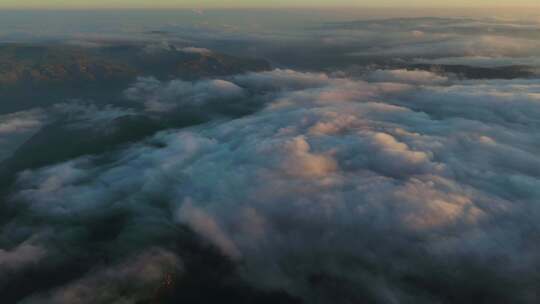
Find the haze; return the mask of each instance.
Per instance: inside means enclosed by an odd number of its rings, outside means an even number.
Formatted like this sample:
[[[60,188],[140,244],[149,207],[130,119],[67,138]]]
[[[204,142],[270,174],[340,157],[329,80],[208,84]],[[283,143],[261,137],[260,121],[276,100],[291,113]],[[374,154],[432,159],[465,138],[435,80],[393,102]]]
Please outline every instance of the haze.
[[[29,0],[25,1],[13,0],[2,0],[0,3],[0,8],[21,9],[25,8],[44,9],[107,9],[130,8],[273,8],[296,7],[399,7],[491,7],[531,7],[540,5],[538,1],[534,0],[518,0],[514,1],[504,0],[497,1],[489,0],[458,0],[449,2],[445,1],[421,0],[384,0],[378,1],[356,0],[337,0],[333,1],[319,0],[294,0],[290,1],[282,0],[273,1],[261,0],[232,0],[228,1],[212,0],[158,0],[154,1],[136,0],[118,0],[114,1],[102,0],[91,1],[79,0],[70,1],[60,0]]]
[[[278,304],[539,304],[540,299],[540,13],[536,1],[368,1],[276,0],[94,1],[0,0],[0,81],[0,304],[198,304],[203,303]]]

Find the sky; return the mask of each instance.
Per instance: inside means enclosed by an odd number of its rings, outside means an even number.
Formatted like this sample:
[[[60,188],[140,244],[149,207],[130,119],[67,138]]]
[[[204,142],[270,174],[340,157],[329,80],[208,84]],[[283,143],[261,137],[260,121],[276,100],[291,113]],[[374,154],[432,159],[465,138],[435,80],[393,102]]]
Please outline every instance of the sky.
[[[295,7],[412,7],[446,7],[450,6],[457,7],[506,7],[529,6],[539,6],[540,4],[537,0],[456,0],[450,2],[446,1],[422,0],[380,0],[376,1],[364,0],[277,0],[273,1],[263,0],[158,0],[151,1],[143,0],[96,0],[92,1],[84,0],[28,0],[24,1],[16,0],[0,0],[0,8],[4,8],[21,9],[25,8],[54,9],[117,8],[235,8],[272,8]]]
[[[540,257],[540,9],[500,8],[510,1],[462,0],[382,0],[369,2],[361,0],[176,0],[70,0],[0,0],[4,8],[52,8],[48,10],[0,10],[0,303],[46,304],[173,303],[314,303],[318,304],[379,303],[491,303],[538,304]],[[337,6],[358,5],[356,9],[310,9],[308,4]],[[264,7],[270,3],[282,9],[236,9],[242,7]],[[392,9],[359,8],[375,3]],[[526,5],[534,2],[515,0],[511,5]],[[186,9],[155,9],[175,5]],[[286,10],[285,5],[307,8]],[[205,9],[220,6],[232,9]]]

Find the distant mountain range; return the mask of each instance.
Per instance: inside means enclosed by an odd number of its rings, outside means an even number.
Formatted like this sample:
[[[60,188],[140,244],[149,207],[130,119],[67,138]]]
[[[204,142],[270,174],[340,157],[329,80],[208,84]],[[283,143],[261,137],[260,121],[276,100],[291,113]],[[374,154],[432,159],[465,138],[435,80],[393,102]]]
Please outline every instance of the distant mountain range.
[[[5,113],[57,102],[67,98],[92,99],[113,98],[124,88],[138,76],[153,76],[162,80],[179,78],[189,80],[235,74],[251,71],[269,70],[269,65],[265,60],[235,57],[211,52],[189,52],[171,47],[149,48],[147,46],[130,44],[99,47],[86,47],[66,45],[45,45],[5,44],[0,46],[0,101],[2,105],[0,113]]]

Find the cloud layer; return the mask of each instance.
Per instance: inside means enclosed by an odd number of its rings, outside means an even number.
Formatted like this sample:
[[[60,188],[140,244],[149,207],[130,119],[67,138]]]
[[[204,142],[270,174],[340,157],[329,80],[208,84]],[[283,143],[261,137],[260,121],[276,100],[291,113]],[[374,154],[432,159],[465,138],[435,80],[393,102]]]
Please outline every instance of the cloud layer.
[[[105,255],[115,260],[53,288],[33,294],[22,303],[106,303],[119,298],[125,279],[155,291],[167,275],[167,268],[181,278],[186,248],[171,248],[167,245],[177,240],[181,226],[233,263],[235,270],[248,285],[265,290],[282,290],[309,303],[467,303],[482,301],[505,303],[535,303],[540,261],[538,239],[539,232],[540,140],[540,82],[533,80],[458,81],[428,72],[400,70],[378,70],[367,76],[367,81],[289,70],[278,70],[190,83],[177,80],[165,83],[142,77],[125,95],[155,115],[169,111],[181,111],[185,105],[212,105],[248,99],[264,100],[264,109],[238,118],[213,120],[205,124],[182,129],[168,129],[108,155],[85,156],[43,168],[21,172],[8,203],[16,207],[18,215],[3,223],[4,242],[11,244],[11,250],[0,252],[0,265],[22,252],[12,271],[24,272],[24,266],[38,260],[62,264],[95,245],[93,227],[79,224],[119,218],[118,226],[106,224],[110,238],[99,237]],[[125,303],[149,299],[150,294],[133,292]],[[133,268],[148,270],[143,276]],[[94,256],[90,263],[99,264]]]

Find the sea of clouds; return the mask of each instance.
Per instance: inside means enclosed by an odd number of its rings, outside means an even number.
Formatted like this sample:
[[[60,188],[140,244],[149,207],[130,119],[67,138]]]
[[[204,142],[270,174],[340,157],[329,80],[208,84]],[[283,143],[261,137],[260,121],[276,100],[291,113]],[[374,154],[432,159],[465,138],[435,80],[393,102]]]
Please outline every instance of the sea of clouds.
[[[233,299],[240,303],[518,303],[540,303],[540,81],[538,77],[540,20],[481,18],[399,18],[353,21],[309,16],[292,14],[278,20],[259,12],[243,20],[244,12],[196,12],[196,21],[171,22],[193,12],[169,13],[166,26],[158,13],[135,28],[132,13],[104,15],[97,27],[93,14],[72,16],[94,25],[64,33],[63,18],[48,17],[59,33],[44,34],[31,26],[44,28],[41,22],[28,23],[27,31],[0,30],[1,41],[26,41],[51,35],[70,44],[95,48],[130,40],[150,44],[144,50],[152,55],[165,49],[211,56],[215,52],[264,57],[282,69],[194,81],[157,79],[144,74],[120,94],[124,102],[111,105],[72,100],[0,116],[0,302],[29,304],[142,303],[203,303]],[[472,79],[430,68],[418,69],[418,64],[507,69],[518,66],[537,70],[529,78],[501,79]],[[20,147],[34,159],[46,154],[42,163],[26,166]],[[21,22],[12,11],[4,26],[6,30]],[[63,130],[73,142],[53,140]],[[106,137],[107,149],[86,151],[90,146],[105,146],[100,139]],[[87,146],[78,147],[79,137]]]
[[[540,274],[540,81],[536,79],[493,80],[461,80],[431,72],[412,70],[375,70],[355,79],[332,75],[280,69],[195,82],[141,78],[123,93],[140,108],[127,110],[107,106],[72,110],[79,123],[89,121],[102,127],[124,112],[158,118],[190,108],[210,109],[241,100],[240,105],[252,109],[249,114],[233,118],[217,115],[202,125],[160,131],[154,135],[103,155],[88,155],[19,173],[6,201],[14,212],[2,221],[2,241],[9,248],[0,250],[0,286],[46,268],[85,263],[87,271],[28,296],[20,303],[137,303],[151,300],[169,273],[181,279],[190,261],[184,261],[186,247],[178,246],[179,230],[186,229],[232,263],[245,284],[263,290],[281,290],[308,303],[536,303]],[[27,111],[0,117],[0,140],[12,132],[33,132],[60,110]],[[96,233],[94,223],[106,228]]]

